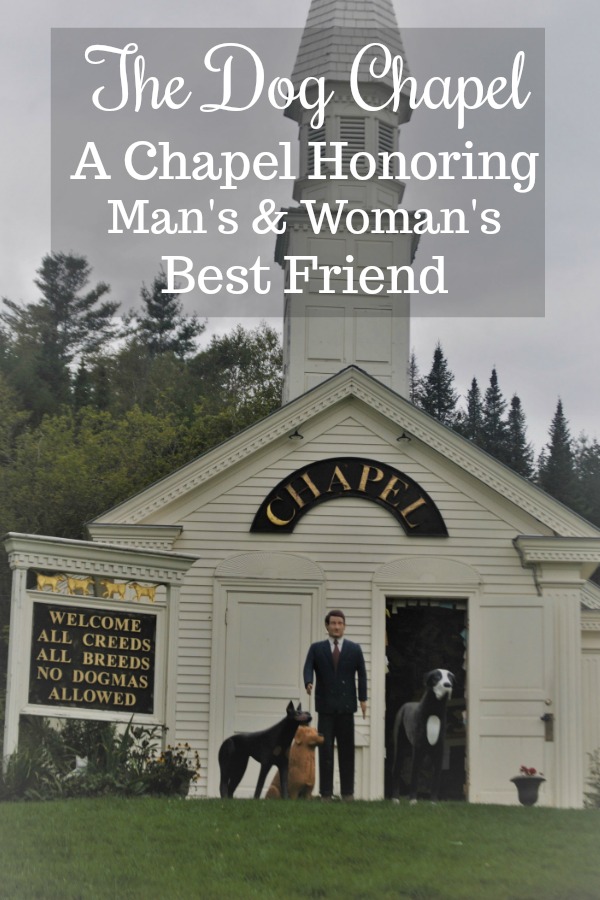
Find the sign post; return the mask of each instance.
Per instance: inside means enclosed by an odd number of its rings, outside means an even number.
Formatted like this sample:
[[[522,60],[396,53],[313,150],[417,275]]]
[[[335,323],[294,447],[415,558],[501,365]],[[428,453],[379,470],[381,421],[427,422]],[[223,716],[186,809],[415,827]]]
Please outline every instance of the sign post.
[[[135,721],[170,727],[167,699],[174,691],[179,591],[184,576],[197,557],[178,553],[12,533],[4,540],[13,574],[4,748],[5,760],[18,748],[19,718],[22,714],[52,717],[95,719],[118,722]]]

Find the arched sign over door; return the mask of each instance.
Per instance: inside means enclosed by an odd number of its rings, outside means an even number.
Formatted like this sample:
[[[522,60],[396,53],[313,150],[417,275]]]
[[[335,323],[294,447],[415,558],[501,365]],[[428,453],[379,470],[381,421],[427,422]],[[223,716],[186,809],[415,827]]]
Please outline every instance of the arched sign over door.
[[[389,511],[399,522],[407,536],[447,537],[448,533],[442,516],[433,500],[412,478],[386,464],[363,458],[342,457],[321,460],[299,469],[280,482],[263,501],[254,518],[251,528],[251,532],[291,533],[302,516],[318,504],[344,496],[361,497],[379,504]]]

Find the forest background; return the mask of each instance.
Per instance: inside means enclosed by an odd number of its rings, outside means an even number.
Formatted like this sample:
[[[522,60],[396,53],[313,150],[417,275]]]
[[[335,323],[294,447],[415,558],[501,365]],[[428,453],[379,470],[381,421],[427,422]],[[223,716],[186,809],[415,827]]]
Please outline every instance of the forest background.
[[[167,281],[161,271],[141,286],[138,312],[126,314],[110,297],[107,283],[92,283],[92,268],[84,257],[54,252],[43,259],[34,281],[39,298],[24,305],[5,298],[0,311],[0,530],[75,538],[86,538],[85,523],[277,409],[281,405],[282,351],[279,333],[264,322],[252,330],[237,325],[228,333],[204,340],[205,322],[183,313],[177,294],[162,293]],[[600,528],[600,443],[584,434],[573,437],[560,398],[549,428],[547,443],[538,453],[528,439],[526,416],[519,395],[505,399],[494,367],[484,388],[474,376],[464,398],[457,393],[450,365],[439,342],[427,373],[422,375],[414,353],[409,366],[410,399],[415,404]],[[4,554],[0,560],[0,711],[3,719],[10,603],[10,571]]]

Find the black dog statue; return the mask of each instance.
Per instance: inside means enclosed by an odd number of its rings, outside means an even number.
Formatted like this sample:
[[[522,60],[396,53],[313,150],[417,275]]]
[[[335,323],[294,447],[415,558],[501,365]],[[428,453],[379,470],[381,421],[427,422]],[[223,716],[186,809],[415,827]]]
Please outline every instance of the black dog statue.
[[[430,799],[434,803],[438,798],[440,785],[446,726],[446,713],[447,701],[451,698],[455,679],[452,673],[444,669],[435,669],[425,676],[426,692],[420,701],[405,703],[398,711],[394,725],[394,760],[392,776],[392,800],[399,803],[402,764],[407,754],[411,752],[412,758],[409,797],[410,803],[416,803],[419,775],[423,761],[428,755],[433,761],[433,775]]]
[[[300,725],[307,725],[312,719],[310,713],[302,711],[301,704],[295,710],[292,700],[287,707],[285,718],[268,729],[251,733],[238,733],[226,739],[220,747],[218,758],[221,772],[220,791],[221,798],[232,798],[246,770],[250,756],[260,764],[260,771],[254,798],[259,798],[269,771],[273,766],[278,767],[283,798],[288,799],[288,752],[296,731]]]

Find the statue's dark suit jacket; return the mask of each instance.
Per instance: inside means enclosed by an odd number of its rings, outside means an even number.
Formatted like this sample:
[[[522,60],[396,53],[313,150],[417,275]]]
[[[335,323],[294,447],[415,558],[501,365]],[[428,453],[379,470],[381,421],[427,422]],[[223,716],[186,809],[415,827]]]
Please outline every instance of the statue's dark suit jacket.
[[[356,673],[358,676],[358,700],[367,701],[367,680],[365,662],[360,645],[344,638],[336,673],[334,669],[331,646],[329,640],[313,643],[309,649],[304,668],[304,684],[314,683],[314,673],[316,673],[315,703],[317,712],[329,714],[342,713],[354,713],[357,709]]]

